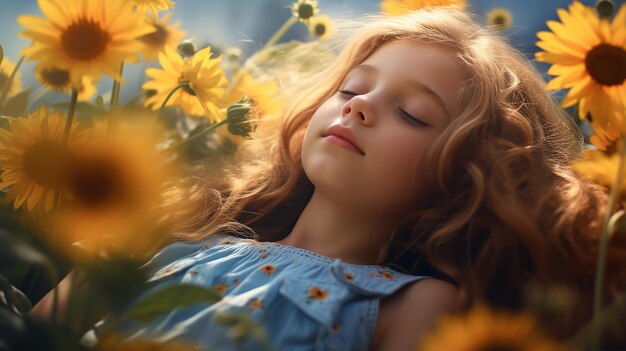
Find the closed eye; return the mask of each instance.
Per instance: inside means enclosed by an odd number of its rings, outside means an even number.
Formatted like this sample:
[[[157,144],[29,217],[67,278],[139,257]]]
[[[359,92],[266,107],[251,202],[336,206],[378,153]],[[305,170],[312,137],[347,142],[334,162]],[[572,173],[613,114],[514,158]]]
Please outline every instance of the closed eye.
[[[342,94],[344,98],[350,98],[355,96],[359,94],[346,90],[341,90],[341,89],[337,91]]]
[[[413,116],[407,112],[401,109],[398,109],[400,113],[404,118],[406,121],[414,125],[422,127],[429,127],[429,125],[428,124]]]

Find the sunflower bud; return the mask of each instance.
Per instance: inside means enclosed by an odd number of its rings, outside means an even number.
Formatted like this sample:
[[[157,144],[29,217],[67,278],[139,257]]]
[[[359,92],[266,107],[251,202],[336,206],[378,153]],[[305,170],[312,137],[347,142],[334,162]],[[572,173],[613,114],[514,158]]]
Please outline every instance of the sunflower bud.
[[[237,102],[230,105],[227,109],[227,123],[229,132],[236,135],[249,139],[251,138],[250,133],[254,132],[256,126],[249,118],[249,114],[251,113],[253,102],[252,100],[244,96]]]
[[[182,56],[191,57],[195,55],[196,51],[195,45],[194,45],[190,39],[185,39],[179,44],[177,49]]]

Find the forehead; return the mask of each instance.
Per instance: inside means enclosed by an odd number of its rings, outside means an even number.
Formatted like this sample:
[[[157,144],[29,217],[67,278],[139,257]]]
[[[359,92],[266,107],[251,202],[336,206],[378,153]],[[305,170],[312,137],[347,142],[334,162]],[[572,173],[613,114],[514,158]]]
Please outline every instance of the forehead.
[[[466,76],[459,61],[451,51],[440,46],[408,40],[397,40],[384,44],[376,50],[360,65],[366,69],[356,68],[352,70],[350,74],[370,74],[368,66],[373,66],[381,78],[403,83],[411,83],[416,82],[426,86],[440,96],[454,116],[458,112],[457,95],[462,86]]]

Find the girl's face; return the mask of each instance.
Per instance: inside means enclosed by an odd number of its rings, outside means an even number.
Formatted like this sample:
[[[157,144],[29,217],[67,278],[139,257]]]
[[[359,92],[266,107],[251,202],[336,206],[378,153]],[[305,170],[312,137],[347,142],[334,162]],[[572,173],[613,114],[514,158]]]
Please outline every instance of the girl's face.
[[[302,161],[305,172],[318,191],[356,208],[362,207],[365,211],[402,211],[426,201],[428,196],[422,176],[427,151],[458,111],[456,96],[463,83],[464,73],[450,52],[440,47],[407,40],[399,40],[385,44],[347,74],[338,91],[323,103],[315,112],[307,128],[302,149]]]

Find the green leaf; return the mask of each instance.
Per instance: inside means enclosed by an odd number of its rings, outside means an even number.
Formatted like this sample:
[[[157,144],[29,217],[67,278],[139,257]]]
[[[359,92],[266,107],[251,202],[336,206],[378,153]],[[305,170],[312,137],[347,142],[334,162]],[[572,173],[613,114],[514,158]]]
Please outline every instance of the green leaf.
[[[198,303],[207,302],[211,304],[220,300],[221,296],[213,289],[191,284],[179,284],[165,287],[157,291],[146,296],[137,303],[133,307],[128,314],[131,318],[140,322],[147,323],[162,314],[173,310],[177,308],[184,308]]]
[[[2,111],[2,114],[14,117],[24,116],[26,112],[29,97],[30,93],[30,89],[19,93],[7,100],[7,101]]]
[[[0,45],[0,64],[2,63],[3,59],[3,48],[1,44]]]

